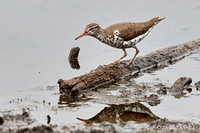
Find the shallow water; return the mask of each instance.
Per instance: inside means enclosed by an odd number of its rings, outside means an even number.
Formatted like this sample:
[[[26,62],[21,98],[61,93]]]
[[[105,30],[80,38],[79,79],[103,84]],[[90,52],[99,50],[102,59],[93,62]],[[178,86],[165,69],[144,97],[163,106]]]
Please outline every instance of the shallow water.
[[[11,110],[15,113],[21,112],[21,108],[29,108],[33,118],[37,119],[39,123],[46,123],[46,116],[49,114],[52,118],[52,124],[78,123],[77,117],[89,118],[95,115],[108,105],[97,102],[93,100],[86,102],[80,102],[69,105],[58,105],[60,95],[57,84],[58,79],[68,79],[86,73],[100,65],[107,64],[119,58],[123,54],[122,50],[115,49],[103,44],[95,39],[90,37],[85,37],[76,41],[74,40],[79,34],[83,32],[85,26],[89,23],[95,22],[104,27],[118,22],[135,21],[145,21],[157,16],[163,17],[167,18],[156,26],[146,38],[142,42],[137,45],[140,50],[139,56],[143,55],[158,49],[193,40],[199,37],[200,29],[199,25],[200,21],[200,2],[197,0],[187,0],[177,1],[169,0],[165,1],[153,0],[142,0],[138,1],[134,0],[97,1],[87,0],[82,1],[62,0],[58,1],[48,0],[28,0],[13,1],[1,0],[0,3],[0,64],[0,112],[7,110]],[[200,116],[198,102],[199,91],[193,91],[189,96],[180,99],[176,99],[171,96],[164,96],[162,102],[158,106],[150,107],[153,113],[162,118],[166,117],[171,120],[188,120],[198,122]],[[161,82],[171,86],[175,80],[182,76],[192,77],[193,83],[200,81],[199,74],[200,57],[198,53],[190,56],[175,64],[152,74],[145,74],[138,78],[133,80],[139,83],[147,83]],[[81,67],[78,71],[71,68],[67,58],[71,48],[76,46],[80,47],[79,63]],[[129,48],[127,59],[131,58],[135,50]],[[115,90],[111,89],[114,95],[120,94]]]
[[[171,120],[175,120],[192,121],[198,123],[199,123],[200,114],[198,110],[200,109],[198,105],[199,103],[199,99],[200,91],[193,87],[193,91],[184,96],[183,98],[177,99],[172,96],[167,95],[162,97],[163,98],[161,104],[150,109],[155,113],[155,114],[163,118],[167,118]],[[200,58],[200,54],[198,51],[198,53],[186,58],[172,66],[170,66],[160,71],[156,71],[153,75],[151,74],[146,74],[135,80],[138,82],[141,82],[153,84],[158,83],[163,83],[167,85],[165,86],[172,86],[174,82],[175,81],[180,77],[186,76],[192,78],[192,85],[199,81],[199,69],[200,61],[195,60]]]

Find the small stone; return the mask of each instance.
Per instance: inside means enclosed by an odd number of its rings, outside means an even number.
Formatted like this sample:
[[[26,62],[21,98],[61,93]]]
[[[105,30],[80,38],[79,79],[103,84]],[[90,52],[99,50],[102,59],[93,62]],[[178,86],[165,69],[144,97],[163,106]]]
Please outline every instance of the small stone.
[[[170,90],[173,92],[179,92],[185,90],[185,86],[190,84],[191,82],[192,84],[192,79],[191,78],[183,77],[179,77],[181,78],[177,79],[173,85]]]
[[[195,83],[196,90],[199,90],[200,88],[200,81],[199,81]]]
[[[47,116],[47,124],[50,124],[51,120],[51,118],[48,114]]]
[[[23,111],[22,115],[25,119],[25,117],[29,117],[29,113],[25,111]]]
[[[157,91],[157,95],[158,94],[166,95],[167,93],[166,87],[164,87],[160,89]]]
[[[160,104],[160,100],[158,96],[158,95],[155,94],[151,94],[147,99],[148,99],[148,104],[151,106],[158,106],[156,105]]]
[[[3,118],[1,116],[0,118],[0,124],[1,126],[4,122]]]

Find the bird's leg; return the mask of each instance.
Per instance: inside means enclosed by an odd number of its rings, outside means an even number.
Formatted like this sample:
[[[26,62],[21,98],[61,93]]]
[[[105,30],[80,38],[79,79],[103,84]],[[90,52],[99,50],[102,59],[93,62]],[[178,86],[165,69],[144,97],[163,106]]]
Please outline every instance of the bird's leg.
[[[130,62],[129,63],[125,62],[123,62],[127,65],[128,65],[132,64],[134,60],[139,52],[139,51],[136,46],[134,47],[136,50],[136,52],[134,56]]]
[[[117,63],[121,60],[127,56],[126,50],[124,49],[123,48],[124,54],[121,58],[120,58],[114,62],[107,65],[117,64],[115,63]]]
[[[121,60],[127,56],[126,50],[124,49],[123,48],[124,54],[121,58],[120,58],[113,63],[117,63]]]

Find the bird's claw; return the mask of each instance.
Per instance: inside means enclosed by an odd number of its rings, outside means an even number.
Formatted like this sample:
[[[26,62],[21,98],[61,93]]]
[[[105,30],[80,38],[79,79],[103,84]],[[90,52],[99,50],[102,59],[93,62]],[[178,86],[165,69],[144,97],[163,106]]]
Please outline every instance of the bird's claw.
[[[121,63],[127,65],[125,66],[129,66],[133,63],[127,62],[125,62],[121,61],[123,62],[116,61],[114,62],[103,66],[105,66],[114,65],[118,63]]]
[[[118,63],[119,63],[119,61],[115,61],[115,62],[105,65],[104,66],[114,65]]]
[[[133,63],[128,62],[130,63],[126,62],[121,62],[121,63],[126,65],[129,66]]]

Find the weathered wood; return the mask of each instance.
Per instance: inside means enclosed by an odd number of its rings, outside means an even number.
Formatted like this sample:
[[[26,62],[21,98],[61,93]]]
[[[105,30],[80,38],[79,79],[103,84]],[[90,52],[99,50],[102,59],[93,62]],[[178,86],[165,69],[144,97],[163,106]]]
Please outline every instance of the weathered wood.
[[[77,96],[83,93],[84,92],[98,87],[104,85],[114,82],[118,79],[122,78],[126,75],[131,75],[134,73],[141,71],[147,70],[166,62],[169,61],[182,57],[200,48],[200,39],[198,39],[193,41],[181,44],[175,46],[171,46],[160,50],[155,51],[149,54],[139,57],[137,57],[132,65],[128,66],[127,66],[120,62],[120,63],[114,65],[100,66],[94,70],[93,70],[87,74],[80,76],[67,80],[63,80],[61,79],[58,81],[59,87],[60,92],[70,96]]]
[[[79,47],[75,47],[70,50],[69,58],[68,56],[69,61],[77,60],[78,58],[79,53],[80,49]]]
[[[69,63],[71,67],[71,68],[76,69],[80,69],[80,65],[79,64],[78,59],[80,48],[79,47],[75,47],[70,50],[69,58],[68,56]]]

